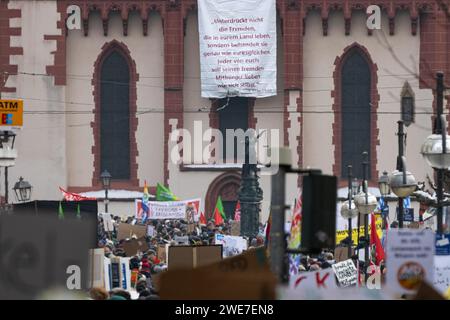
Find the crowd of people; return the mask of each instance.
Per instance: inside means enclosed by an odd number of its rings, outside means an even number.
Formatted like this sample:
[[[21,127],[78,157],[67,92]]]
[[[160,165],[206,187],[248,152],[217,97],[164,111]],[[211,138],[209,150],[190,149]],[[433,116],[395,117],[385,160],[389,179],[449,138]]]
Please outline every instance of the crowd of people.
[[[135,287],[139,300],[149,300],[158,299],[158,294],[153,281],[154,275],[159,273],[167,269],[166,263],[157,257],[158,246],[167,244],[172,245],[177,245],[177,237],[182,237],[187,238],[189,245],[214,245],[216,234],[231,235],[231,220],[224,221],[220,226],[216,226],[214,220],[210,218],[206,225],[192,224],[188,224],[186,220],[147,220],[144,225],[148,226],[152,226],[154,231],[152,236],[146,235],[145,239],[147,243],[148,250],[144,252],[139,252],[130,257],[130,270],[137,272],[137,279]],[[98,225],[98,247],[104,249],[105,257],[111,258],[116,257],[126,257],[127,254],[123,248],[124,243],[131,239],[118,239],[118,225],[122,223],[142,225],[142,221],[136,221],[134,217],[130,217],[124,221],[119,217],[113,217],[113,223],[114,227],[112,232],[106,232],[103,219],[99,216]],[[90,292],[90,298],[96,300],[128,300],[132,298],[131,294],[125,290],[119,288],[115,288],[108,292],[103,288],[92,288]],[[248,242],[249,248],[264,245],[264,227],[261,223],[260,228],[260,235]]]

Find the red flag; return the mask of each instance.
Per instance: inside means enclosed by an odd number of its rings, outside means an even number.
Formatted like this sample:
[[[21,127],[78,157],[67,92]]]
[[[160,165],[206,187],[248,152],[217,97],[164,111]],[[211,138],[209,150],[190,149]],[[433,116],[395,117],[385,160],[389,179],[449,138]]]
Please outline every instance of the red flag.
[[[238,201],[236,206],[234,218],[235,221],[240,221],[241,209],[240,202]]]
[[[201,212],[199,220],[199,224],[201,225],[205,225],[205,226],[207,225],[207,221],[205,216],[203,212]]]
[[[376,265],[380,265],[381,261],[385,259],[385,254],[380,240],[377,233],[376,228],[375,220],[375,216],[372,212],[371,217],[371,229],[370,240],[370,244],[371,248],[374,244],[375,248],[375,261]]]
[[[221,213],[217,205],[216,206],[214,211],[214,215],[213,215],[215,223],[216,226],[225,224]]]
[[[86,197],[79,194],[67,192],[63,188],[59,187],[59,188],[63,195],[65,201],[76,201],[93,200],[97,200],[96,198],[90,197]]]

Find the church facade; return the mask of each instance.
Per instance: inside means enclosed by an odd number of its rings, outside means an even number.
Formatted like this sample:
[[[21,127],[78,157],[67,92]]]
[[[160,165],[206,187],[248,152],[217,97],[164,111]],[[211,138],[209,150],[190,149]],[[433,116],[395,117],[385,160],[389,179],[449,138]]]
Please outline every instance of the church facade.
[[[291,148],[293,166],[320,168],[324,173],[338,175],[340,188],[346,186],[346,166],[352,164],[355,176],[362,178],[362,151],[369,152],[369,185],[375,188],[382,172],[395,170],[397,150],[397,121],[403,119],[407,127],[406,155],[408,168],[420,182],[433,174],[420,155],[421,144],[432,131],[432,115],[435,108],[435,73],[443,70],[446,80],[450,79],[450,2],[417,0],[376,1],[382,10],[381,30],[369,30],[366,25],[368,1],[348,0],[277,0],[277,96],[265,98],[230,98],[226,109],[221,109],[225,101],[202,98],[200,92],[200,65],[197,5],[196,0],[0,0],[0,91],[3,98],[24,99],[24,128],[17,133],[16,144],[19,155],[15,166],[9,169],[12,182],[22,175],[34,186],[34,199],[55,200],[62,198],[58,186],[77,193],[101,190],[100,174],[106,168],[113,176],[112,189],[140,191],[146,181],[153,189],[157,182],[166,184],[180,199],[203,198],[206,216],[211,215],[217,196],[221,195],[227,211],[231,212],[236,202],[240,179],[240,165],[217,166],[191,161],[175,164],[171,159],[172,145],[169,137],[173,130],[184,128],[194,133],[194,123],[201,123],[203,129],[278,129],[278,144]],[[269,213],[271,188],[269,175],[263,175],[260,180],[264,195],[260,221],[265,221]],[[76,4],[81,10],[81,29],[66,30],[67,8]],[[294,176],[288,179],[287,196],[290,202],[297,196],[302,182]],[[448,111],[450,95],[445,98],[444,109]]]

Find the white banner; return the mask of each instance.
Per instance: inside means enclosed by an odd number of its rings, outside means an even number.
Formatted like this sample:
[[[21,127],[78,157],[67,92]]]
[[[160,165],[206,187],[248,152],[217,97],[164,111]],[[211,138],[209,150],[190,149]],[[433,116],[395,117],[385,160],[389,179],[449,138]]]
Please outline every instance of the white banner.
[[[276,96],[276,81],[277,77],[276,66],[277,37],[276,30],[276,11],[275,0],[198,0],[198,14],[201,72],[201,96],[207,98],[223,98],[229,96],[258,97]]]
[[[147,219],[175,219],[188,220],[188,223],[193,223],[198,221],[200,206],[201,199],[191,199],[193,200],[175,201],[148,201],[149,213]],[[143,214],[142,211],[142,199],[136,199],[135,204],[135,215],[137,219],[142,219]]]

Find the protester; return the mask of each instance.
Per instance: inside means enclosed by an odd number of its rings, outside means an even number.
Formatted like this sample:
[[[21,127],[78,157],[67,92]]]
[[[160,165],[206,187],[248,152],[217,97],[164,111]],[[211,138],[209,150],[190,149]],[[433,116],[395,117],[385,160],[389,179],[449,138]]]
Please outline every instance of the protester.
[[[90,298],[93,300],[108,300],[109,298],[109,294],[104,288],[94,287],[89,291]]]

